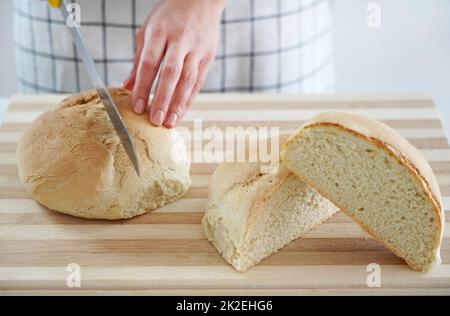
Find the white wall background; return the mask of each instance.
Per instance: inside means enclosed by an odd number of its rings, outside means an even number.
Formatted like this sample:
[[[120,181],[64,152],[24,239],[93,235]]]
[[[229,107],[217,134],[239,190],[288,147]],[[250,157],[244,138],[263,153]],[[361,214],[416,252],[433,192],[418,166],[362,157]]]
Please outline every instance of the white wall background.
[[[445,121],[448,135],[450,135],[450,0],[380,0],[376,1],[360,0],[334,0],[335,41],[337,92],[374,93],[427,93],[433,97]],[[0,0],[0,97],[7,97],[16,91],[12,22],[12,0]],[[381,28],[369,28],[366,21],[368,15],[366,8],[369,3],[378,3],[381,9]]]
[[[450,135],[450,0],[380,0],[376,1],[358,0],[334,0],[335,43],[337,91],[342,92],[367,92],[406,93],[410,92],[425,93],[431,95],[438,106],[446,125],[447,135]],[[381,10],[381,28],[368,28],[366,20],[367,16],[366,7],[371,2],[380,4]]]

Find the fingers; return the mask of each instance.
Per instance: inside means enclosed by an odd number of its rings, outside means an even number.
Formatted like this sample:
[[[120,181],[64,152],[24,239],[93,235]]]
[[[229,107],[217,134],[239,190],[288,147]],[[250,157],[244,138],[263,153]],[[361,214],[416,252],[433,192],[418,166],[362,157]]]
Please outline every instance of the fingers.
[[[191,55],[188,55],[186,59],[185,64],[170,107],[169,112],[164,123],[165,126],[170,128],[179,123],[186,113],[195,98],[203,86],[208,72],[214,59],[214,54],[205,58],[197,64],[197,59]],[[171,118],[171,113],[176,115]]]
[[[167,49],[161,68],[157,86],[151,105],[149,118],[151,123],[156,126],[162,125],[166,118],[168,108],[181,74],[183,62],[187,53],[187,49],[177,43],[169,46]]]
[[[135,83],[138,66],[139,64],[142,51],[144,45],[143,30],[139,30],[136,35],[136,51],[135,53],[133,67],[131,72],[128,78],[123,82],[122,87],[126,89],[131,91],[133,88]]]
[[[198,73],[197,78],[193,86],[189,96],[184,106],[182,106],[178,116],[175,125],[179,123],[184,116],[203,86],[208,72],[214,59],[214,56],[211,56],[201,61],[198,67]]]
[[[163,40],[153,40],[146,40],[142,51],[138,67],[136,72],[134,88],[133,89],[132,98],[133,110],[137,113],[141,114],[145,111],[148,101],[150,92],[156,76],[158,72],[164,52],[166,42]]]
[[[197,79],[187,103],[187,107],[190,107],[193,101],[203,86],[206,79],[206,77],[211,66],[214,60],[214,54],[203,59],[199,65],[198,75]]]
[[[132,106],[134,111],[140,114],[144,113],[149,102],[149,96],[159,70],[158,82],[150,110],[149,117],[150,122],[156,126],[164,125],[169,128],[175,126],[185,114],[188,108],[203,85],[208,71],[214,58],[214,54],[210,54],[205,58],[201,59],[202,54],[192,53],[193,47],[185,40],[185,36],[170,39],[166,33],[166,28],[155,26],[145,34],[140,30],[137,35],[137,46],[133,68],[128,79],[124,82],[123,86],[132,91]]]
[[[183,69],[180,76],[179,80],[176,86],[174,94],[171,100],[170,106],[164,122],[165,126],[170,128],[176,125],[180,118],[184,116],[185,110],[187,103],[195,84],[197,81],[197,77],[199,65],[199,58],[197,58],[192,54],[188,54],[184,61]]]
[[[143,43],[138,43],[136,53],[134,58],[134,62],[132,70],[129,76],[123,83],[122,87],[128,90],[132,91],[136,80],[136,76],[139,63],[140,63],[140,59],[143,47]]]

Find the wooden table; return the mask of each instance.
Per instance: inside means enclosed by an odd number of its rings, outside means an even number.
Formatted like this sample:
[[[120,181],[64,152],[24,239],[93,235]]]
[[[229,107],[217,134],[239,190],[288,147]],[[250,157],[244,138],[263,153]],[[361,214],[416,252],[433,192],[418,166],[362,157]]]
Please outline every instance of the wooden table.
[[[345,214],[338,214],[326,223],[310,232],[306,238],[293,242],[246,273],[239,273],[230,267],[204,238],[199,223],[204,211],[209,176],[216,164],[194,163],[191,169],[193,186],[183,199],[160,209],[130,220],[111,222],[80,219],[50,211],[30,199],[18,179],[15,152],[20,133],[42,111],[52,109],[62,96],[13,96],[0,131],[0,290],[2,294],[104,294],[111,293],[134,294],[248,294],[252,295],[265,294],[450,294],[450,231],[445,232],[441,253],[443,265],[429,274],[415,273],[402,261],[366,235]],[[306,118],[328,109],[355,112],[386,122],[406,137],[425,154],[436,174],[442,191],[447,218],[450,210],[450,148],[432,101],[426,97],[324,96],[311,97],[293,96],[222,95],[204,95],[199,97],[182,125],[192,128],[194,118],[203,118],[203,128],[214,125],[222,128],[229,126],[279,126],[282,132],[294,132]],[[367,267],[372,262],[381,266],[381,288],[369,288],[366,283]],[[81,269],[81,288],[69,288],[66,283],[67,267],[71,263],[78,263]]]

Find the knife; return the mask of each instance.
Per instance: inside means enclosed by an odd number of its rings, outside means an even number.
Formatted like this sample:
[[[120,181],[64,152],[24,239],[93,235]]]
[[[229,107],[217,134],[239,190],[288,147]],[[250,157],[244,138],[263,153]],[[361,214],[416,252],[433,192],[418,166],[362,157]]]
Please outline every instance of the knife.
[[[75,26],[68,26],[73,41],[76,46],[83,63],[93,85],[97,91],[97,92],[109,118],[127,154],[133,165],[139,177],[140,173],[139,165],[134,143],[126,127],[114,101],[113,100],[108,90],[104,84],[96,68],[93,60],[83,40],[79,27]],[[63,16],[65,21],[69,21],[72,17],[69,10],[67,0],[48,0],[49,4],[54,7],[59,8]]]

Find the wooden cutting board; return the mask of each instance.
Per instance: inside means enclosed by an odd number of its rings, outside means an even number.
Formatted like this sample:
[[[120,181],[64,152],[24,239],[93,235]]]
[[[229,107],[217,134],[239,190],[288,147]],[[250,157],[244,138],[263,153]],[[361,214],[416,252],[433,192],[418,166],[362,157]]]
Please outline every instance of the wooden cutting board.
[[[0,131],[0,290],[2,294],[57,294],[100,294],[111,293],[134,294],[253,294],[450,294],[450,233],[446,230],[441,251],[443,265],[427,275],[412,271],[405,263],[362,232],[348,217],[339,213],[327,222],[309,233],[304,239],[294,241],[278,252],[245,273],[238,273],[226,263],[204,237],[199,223],[203,214],[208,191],[208,179],[217,164],[193,163],[191,170],[193,183],[191,189],[182,200],[133,219],[113,222],[80,219],[48,210],[32,200],[24,190],[18,178],[15,151],[21,131],[43,111],[53,109],[62,96],[49,95],[45,96],[13,96]],[[396,129],[425,154],[436,174],[442,191],[446,216],[450,219],[450,148],[432,101],[424,97],[338,96],[323,96],[201,95],[182,124],[191,129],[195,118],[203,118],[203,128],[210,126],[278,126],[281,132],[293,132],[306,119],[319,112],[327,110],[340,110],[358,113],[381,120]],[[366,282],[372,262],[380,266],[381,288],[369,288]],[[71,263],[78,264],[81,270],[81,287],[69,288],[66,281],[71,272]]]

